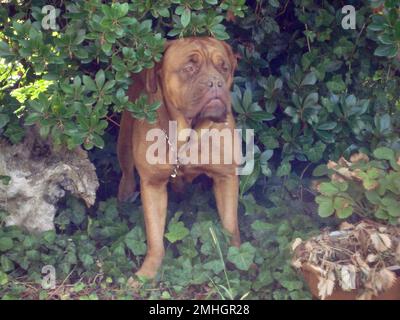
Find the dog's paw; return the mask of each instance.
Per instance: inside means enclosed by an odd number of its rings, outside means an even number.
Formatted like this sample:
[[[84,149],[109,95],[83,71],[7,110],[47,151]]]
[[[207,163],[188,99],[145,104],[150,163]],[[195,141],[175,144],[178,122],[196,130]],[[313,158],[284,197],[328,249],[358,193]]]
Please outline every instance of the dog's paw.
[[[147,282],[153,280],[154,280],[157,275],[157,271],[153,271],[155,272],[148,270],[143,269],[145,268],[140,268],[135,274],[135,275],[139,280],[143,282]]]

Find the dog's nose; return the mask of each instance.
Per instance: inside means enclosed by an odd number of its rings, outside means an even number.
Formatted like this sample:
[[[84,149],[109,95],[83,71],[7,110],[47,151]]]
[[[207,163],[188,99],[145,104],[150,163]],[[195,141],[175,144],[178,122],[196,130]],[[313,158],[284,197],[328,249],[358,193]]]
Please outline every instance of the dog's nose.
[[[215,77],[210,78],[207,82],[208,87],[210,88],[215,87],[219,87],[220,89],[223,85],[223,81],[219,78],[214,76]]]

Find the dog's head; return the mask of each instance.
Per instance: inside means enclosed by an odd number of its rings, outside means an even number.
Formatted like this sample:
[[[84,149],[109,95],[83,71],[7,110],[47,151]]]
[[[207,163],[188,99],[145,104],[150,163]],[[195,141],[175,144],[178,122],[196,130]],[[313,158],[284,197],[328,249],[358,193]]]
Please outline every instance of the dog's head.
[[[167,108],[169,112],[182,114],[188,123],[197,122],[204,119],[208,119],[217,122],[225,122],[227,114],[231,112],[230,89],[237,62],[230,46],[224,42],[210,37],[192,37],[168,41],[162,61],[146,73],[146,90],[153,93],[160,89]]]

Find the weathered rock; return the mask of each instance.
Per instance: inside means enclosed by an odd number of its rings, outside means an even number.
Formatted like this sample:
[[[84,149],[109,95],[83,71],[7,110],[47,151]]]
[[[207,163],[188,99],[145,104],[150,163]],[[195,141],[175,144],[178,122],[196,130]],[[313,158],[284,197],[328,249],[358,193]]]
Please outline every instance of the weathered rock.
[[[32,232],[40,232],[54,229],[54,217],[57,210],[57,202],[64,197],[67,191],[75,196],[83,199],[88,207],[93,205],[96,198],[96,192],[99,185],[94,166],[90,161],[86,152],[79,148],[72,151],[65,148],[54,148],[51,143],[38,137],[36,130],[32,129],[26,136],[25,140],[21,144],[11,145],[4,141],[0,141],[0,176],[9,176],[11,180],[7,186],[0,181],[0,209],[4,210],[9,214],[6,219],[6,225],[18,225]]]

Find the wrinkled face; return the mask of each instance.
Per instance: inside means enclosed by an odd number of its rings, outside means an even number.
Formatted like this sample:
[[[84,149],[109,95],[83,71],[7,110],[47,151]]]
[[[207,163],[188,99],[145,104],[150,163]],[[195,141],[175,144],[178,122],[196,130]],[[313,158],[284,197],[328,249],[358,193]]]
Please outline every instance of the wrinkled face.
[[[163,58],[162,67],[160,71],[160,80],[166,102],[168,109],[174,108],[184,115],[188,122],[193,124],[203,119],[209,119],[216,122],[224,122],[228,113],[231,112],[230,89],[232,84],[234,68],[236,67],[236,59],[233,54],[231,48],[225,43],[212,38],[185,38],[173,41],[169,44]]]

